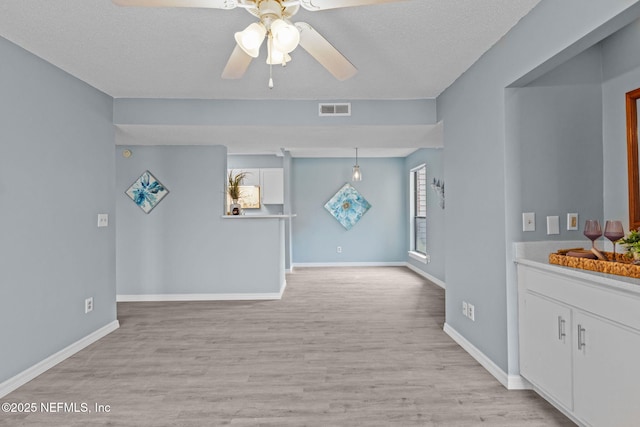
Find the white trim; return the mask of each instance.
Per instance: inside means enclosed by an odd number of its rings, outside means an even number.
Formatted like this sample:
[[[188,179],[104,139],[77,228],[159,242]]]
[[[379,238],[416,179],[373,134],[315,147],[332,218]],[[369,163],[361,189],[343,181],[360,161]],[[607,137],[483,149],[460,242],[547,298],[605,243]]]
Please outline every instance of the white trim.
[[[424,163],[422,163],[410,169],[410,173],[413,173],[420,169],[424,167],[426,168],[426,162]]]
[[[423,277],[428,280],[432,282],[443,289],[446,289],[446,284],[445,282],[418,268],[410,263],[407,262],[405,265],[410,269]]]
[[[416,251],[410,250],[408,252],[408,256],[417,261],[422,263],[427,264],[427,259],[428,259],[427,255]]]
[[[258,293],[254,294],[246,293],[240,293],[236,294],[144,294],[140,295],[120,294],[117,295],[117,302],[153,302],[186,301],[222,301],[245,300],[274,300],[282,298],[280,293]]]
[[[445,323],[443,330],[458,344],[487,370],[491,374],[506,388],[510,390],[527,389],[532,389],[532,385],[519,375],[509,375],[505,372],[483,353],[447,323]]]
[[[329,262],[325,263],[319,262],[317,263],[295,263],[292,265],[296,268],[305,267],[372,267],[395,266],[406,266],[406,262]]]
[[[25,370],[11,378],[6,380],[0,384],[0,398],[5,396],[68,358],[117,329],[119,328],[119,324],[118,319],[93,332]]]
[[[158,302],[181,301],[229,301],[252,300],[277,300],[281,299],[287,285],[286,279],[284,280],[278,293],[231,293],[209,294],[142,294],[138,295],[124,294],[118,294],[116,298],[117,302]]]

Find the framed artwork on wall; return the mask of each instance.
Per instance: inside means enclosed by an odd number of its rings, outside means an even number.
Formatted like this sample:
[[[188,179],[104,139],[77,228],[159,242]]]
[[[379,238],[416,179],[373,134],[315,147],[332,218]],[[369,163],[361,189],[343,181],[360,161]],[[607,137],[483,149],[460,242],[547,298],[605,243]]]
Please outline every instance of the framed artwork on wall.
[[[324,206],[327,211],[347,230],[351,229],[371,207],[370,203],[352,186],[347,182]]]
[[[147,214],[150,213],[169,192],[169,190],[162,184],[147,170],[124,192],[133,200],[133,202],[138,206]]]

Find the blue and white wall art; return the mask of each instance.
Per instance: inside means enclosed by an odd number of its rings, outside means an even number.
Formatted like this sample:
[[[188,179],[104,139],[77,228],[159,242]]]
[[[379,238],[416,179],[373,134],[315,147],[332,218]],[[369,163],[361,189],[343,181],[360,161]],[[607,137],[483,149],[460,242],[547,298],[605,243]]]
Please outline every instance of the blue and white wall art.
[[[147,214],[169,193],[168,189],[157,180],[149,171],[145,171],[126,191],[127,195]]]
[[[352,186],[347,182],[324,206],[346,230],[350,230],[362,217],[371,207],[370,203]]]

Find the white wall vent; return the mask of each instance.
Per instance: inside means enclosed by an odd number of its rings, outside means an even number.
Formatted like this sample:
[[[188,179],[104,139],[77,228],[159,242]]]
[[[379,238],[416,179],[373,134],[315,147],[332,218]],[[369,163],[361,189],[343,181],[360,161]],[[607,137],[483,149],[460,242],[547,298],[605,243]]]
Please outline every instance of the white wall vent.
[[[319,103],[319,116],[351,116],[351,103]]]

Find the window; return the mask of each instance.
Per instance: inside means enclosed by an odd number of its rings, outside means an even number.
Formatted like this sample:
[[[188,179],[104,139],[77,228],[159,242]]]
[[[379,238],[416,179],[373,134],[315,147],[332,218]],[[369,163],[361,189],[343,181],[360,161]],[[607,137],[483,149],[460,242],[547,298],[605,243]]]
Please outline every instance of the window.
[[[423,164],[411,170],[410,175],[410,188],[411,192],[410,211],[410,226],[411,234],[410,238],[411,244],[410,251],[426,257],[426,215],[427,211],[426,194],[427,181],[426,176],[426,165]]]

